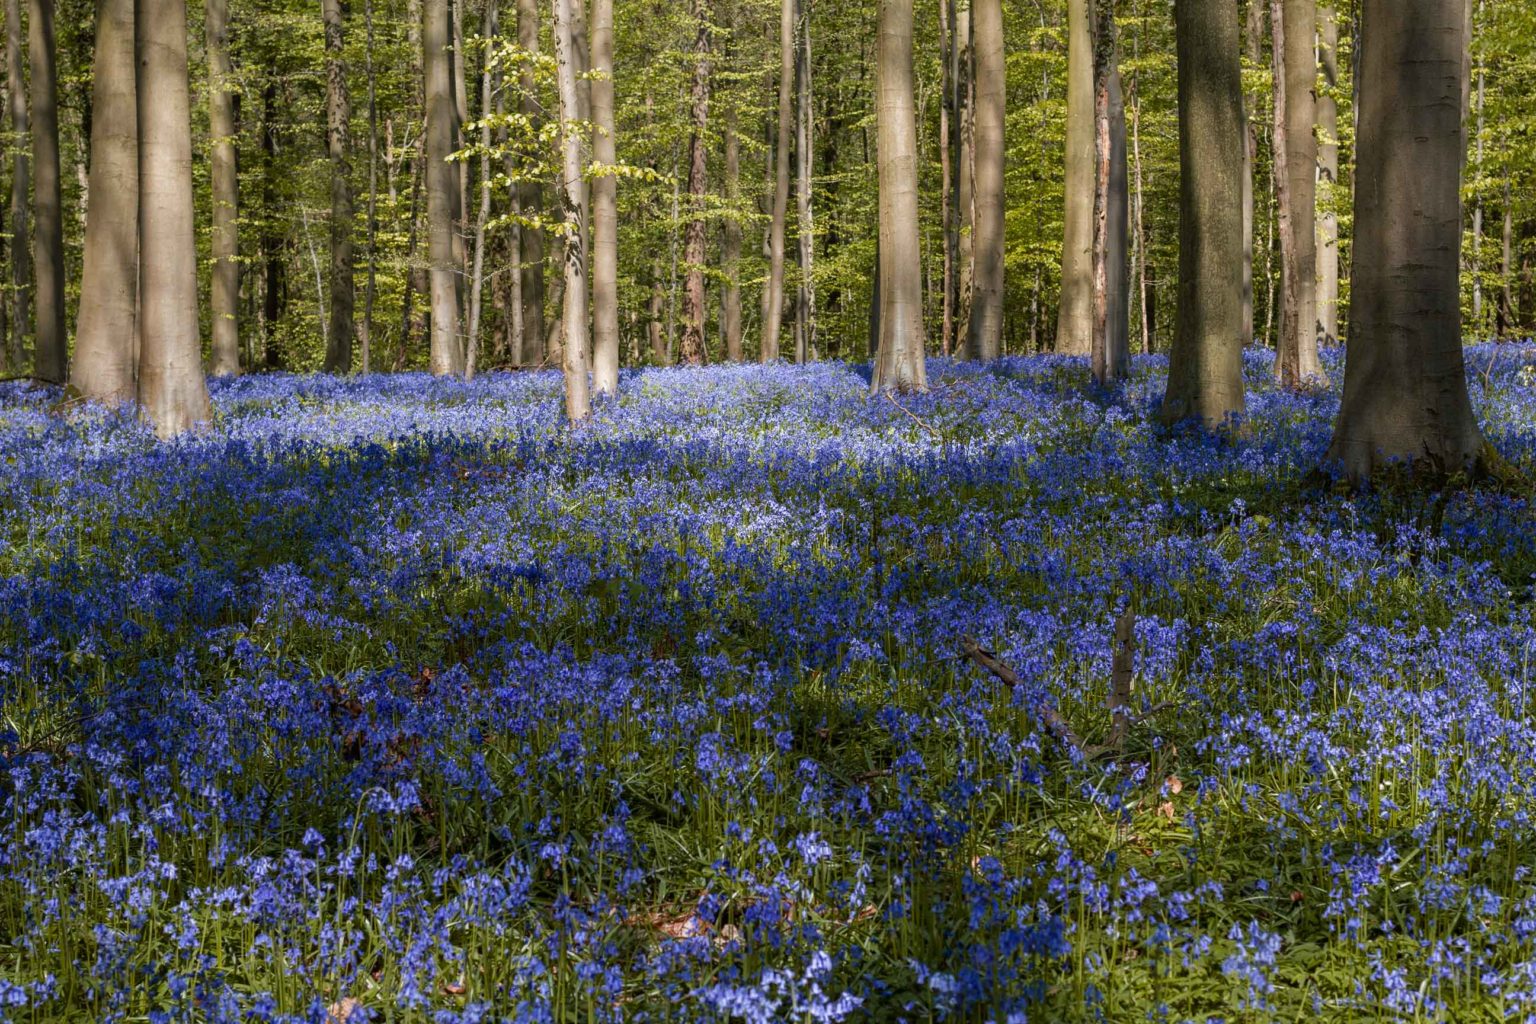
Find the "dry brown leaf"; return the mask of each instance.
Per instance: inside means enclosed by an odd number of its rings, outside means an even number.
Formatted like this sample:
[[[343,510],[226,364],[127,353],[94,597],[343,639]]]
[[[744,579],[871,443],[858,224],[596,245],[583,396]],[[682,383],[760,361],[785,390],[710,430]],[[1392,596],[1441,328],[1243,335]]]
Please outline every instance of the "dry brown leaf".
[[[360,1000],[352,997],[346,997],[330,1005],[327,1009],[326,1024],[365,1024],[372,1016]]]

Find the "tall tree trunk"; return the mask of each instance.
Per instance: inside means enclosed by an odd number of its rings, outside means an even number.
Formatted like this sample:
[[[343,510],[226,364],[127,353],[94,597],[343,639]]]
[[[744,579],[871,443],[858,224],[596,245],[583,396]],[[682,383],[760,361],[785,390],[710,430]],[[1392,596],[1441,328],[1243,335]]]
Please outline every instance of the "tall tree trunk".
[[[199,326],[185,0],[138,0],[136,14],[138,76],[136,90],[139,131],[140,330],[139,411],[163,438],[178,434],[209,418],[210,406],[202,365]]]
[[[494,99],[493,92],[494,62],[487,58],[481,65],[481,90],[479,154],[479,205],[474,226],[472,267],[470,273],[470,287],[465,368],[466,379],[472,379],[477,371],[483,317],[484,273],[487,228],[490,216],[492,183],[490,171],[491,119]],[[485,40],[495,39],[498,33],[497,0],[486,0],[482,13],[481,37]]]
[[[1090,0],[1067,0],[1068,20],[1068,74],[1065,158],[1064,229],[1060,303],[1055,351],[1064,355],[1085,356],[1091,354],[1093,333],[1094,257],[1095,134],[1093,56],[1093,34],[1090,22]]]
[[[240,372],[240,349],[238,316],[239,290],[237,141],[233,102],[233,74],[229,51],[229,13],[227,0],[207,0],[204,10],[209,82],[210,179],[212,196],[210,243],[212,261],[210,291],[211,338],[209,372],[216,376],[234,375]]]
[[[691,92],[691,126],[688,189],[690,216],[685,232],[684,260],[687,270],[684,299],[681,361],[691,365],[700,365],[706,360],[705,327],[706,305],[704,269],[706,234],[704,216],[709,92],[711,68],[710,51],[711,41],[710,12],[707,0],[692,0],[692,14],[697,26],[694,54],[694,68]]]
[[[286,276],[283,251],[284,240],[278,229],[278,181],[281,170],[278,166],[278,132],[277,111],[278,101],[277,68],[267,67],[268,79],[263,88],[262,103],[261,143],[263,160],[261,249],[263,266],[263,300],[261,322],[264,366],[272,370],[282,369],[286,365],[285,354],[277,339],[276,329],[285,307],[286,293]]]
[[[53,25],[54,0],[30,0],[29,33],[30,85],[32,108],[32,143],[35,172],[34,189],[37,322],[35,344],[35,375],[42,380],[63,384],[67,373],[63,223],[57,105],[56,52]]]
[[[1317,22],[1315,0],[1272,0],[1271,16],[1275,73],[1275,161],[1282,268],[1281,330],[1277,345],[1276,374],[1281,385],[1293,388],[1324,376],[1318,354],[1316,303],[1316,237],[1315,228],[1317,152],[1314,99],[1317,75],[1315,40]]]
[[[1006,72],[1002,0],[973,0],[972,13],[975,37],[975,171],[974,184],[975,224],[973,248],[975,263],[968,328],[967,355],[974,360],[994,360],[1001,356],[1005,290],[1004,264],[1005,236]]]
[[[574,424],[586,418],[590,411],[587,357],[588,341],[587,305],[588,293],[582,228],[587,200],[581,137],[577,122],[582,108],[577,78],[578,70],[573,32],[574,8],[582,0],[553,0],[562,162],[559,191],[565,223],[562,337],[566,416]]]
[[[1093,208],[1093,332],[1091,352],[1092,374],[1100,384],[1125,377],[1129,368],[1128,325],[1128,182],[1124,104],[1117,64],[1113,0],[1092,0],[1092,17],[1095,139],[1095,190]]]
[[[425,140],[429,270],[431,314],[430,369],[436,375],[463,374],[464,355],[458,334],[459,322],[455,209],[454,199],[459,186],[457,175],[449,159],[454,150],[456,114],[450,51],[451,23],[447,0],[424,0],[422,33],[426,114]]]
[[[1473,464],[1484,444],[1468,395],[1462,347],[1459,280],[1461,237],[1460,173],[1464,140],[1460,94],[1466,73],[1467,26],[1458,0],[1363,0],[1362,88],[1352,258],[1350,318],[1344,393],[1330,453],[1354,480],[1369,477],[1389,459],[1428,460],[1433,469],[1452,472]]]
[[[1498,336],[1501,340],[1511,337],[1518,326],[1513,297],[1513,228],[1512,187],[1507,171],[1504,183],[1501,278],[1501,298],[1499,314]]]
[[[967,334],[975,265],[974,254],[975,203],[974,198],[974,133],[975,93],[973,20],[971,9],[968,5],[960,13],[957,29],[957,41],[961,48],[959,60],[961,97],[958,116],[957,214],[958,218],[957,291],[956,334]]]
[[[1475,153],[1473,179],[1475,183],[1472,240],[1470,263],[1472,286],[1472,320],[1475,332],[1486,332],[1483,305],[1482,254],[1484,234],[1484,202],[1482,193],[1484,148],[1484,123],[1486,84],[1486,67],[1480,58],[1477,62],[1473,148]],[[1477,11],[1480,16],[1484,8],[1483,0],[1479,0]],[[1469,39],[1475,38],[1475,27],[1469,31]]]
[[[365,375],[371,372],[371,347],[373,332],[373,314],[376,296],[377,191],[378,155],[377,83],[373,60],[374,48],[374,31],[371,0],[364,0],[366,43],[365,54],[369,135],[369,178],[366,211],[366,276],[363,319],[360,332],[361,370]]]
[[[665,315],[666,292],[662,262],[660,257],[654,257],[651,264],[651,286],[648,310],[648,333],[652,363],[657,366],[665,366],[668,362],[668,350],[664,319]]]
[[[945,294],[938,350],[948,357],[954,349],[955,335],[955,251],[959,243],[955,231],[954,164],[955,55],[959,54],[955,41],[955,8],[958,0],[938,0],[938,37],[942,43],[937,51],[943,64],[943,100],[938,107],[938,217],[945,233]]]
[[[877,163],[879,194],[879,261],[880,301],[878,349],[872,376],[872,391],[927,390],[920,256],[917,153],[913,68],[913,0],[878,0]]]
[[[591,183],[593,249],[593,384],[595,392],[615,395],[618,390],[619,350],[617,202],[617,176],[611,173],[600,173]],[[601,168],[612,168],[617,162],[616,152],[613,67],[613,0],[593,0],[590,25],[593,77],[590,84],[594,126],[593,159]]]
[[[797,117],[796,150],[797,235],[799,258],[799,285],[797,297],[797,361],[816,358],[816,297],[814,277],[814,260],[815,232],[812,189],[813,185],[813,121],[812,74],[809,0],[801,0],[800,35],[797,62]]]
[[[1339,226],[1335,208],[1339,169],[1338,112],[1334,91],[1338,84],[1338,14],[1332,5],[1318,6],[1319,28],[1318,52],[1323,87],[1317,99],[1319,204],[1317,243],[1317,336],[1320,346],[1338,345],[1339,267]]]
[[[1144,221],[1145,197],[1139,132],[1141,117],[1139,70],[1141,41],[1146,31],[1146,17],[1139,0],[1136,6],[1140,25],[1136,36],[1133,57],[1138,69],[1133,75],[1132,89],[1133,111],[1131,117],[1131,131],[1134,190],[1132,200],[1134,227],[1134,274],[1139,302],[1139,316],[1142,354],[1150,354],[1153,350],[1155,326],[1150,315],[1152,306],[1149,295],[1149,279],[1147,243]]]
[[[1179,275],[1177,321],[1161,418],[1170,423],[1196,418],[1213,428],[1246,411],[1242,374],[1243,274],[1242,178],[1244,169],[1245,134],[1237,9],[1229,0],[1181,0],[1175,5],[1180,151]]]
[[[518,360],[520,365],[542,365],[545,360],[545,237],[542,228],[529,224],[520,224],[517,229],[519,238],[523,336]],[[529,54],[536,55],[540,49],[538,0],[518,0],[517,31],[519,46]],[[543,211],[543,188],[536,178],[530,175],[516,185],[518,210],[523,218],[537,218]],[[538,99],[536,73],[531,63],[525,63],[520,73],[520,112],[531,120],[538,119],[542,109]]]
[[[353,356],[355,291],[353,258],[354,246],[354,208],[351,183],[350,134],[351,109],[344,56],[344,0],[321,0],[327,59],[327,143],[331,174],[329,322],[324,370],[330,373],[350,373]]]
[[[789,193],[791,135],[793,130],[793,100],[795,59],[795,0],[780,0],[780,67],[778,101],[778,131],[774,148],[775,164],[774,193],[770,232],[769,272],[764,299],[763,332],[760,347],[760,358],[765,364],[776,361],[780,354],[785,272],[785,238]]]
[[[1255,92],[1248,96],[1242,185],[1243,247],[1244,256],[1242,293],[1243,315],[1243,346],[1253,345],[1255,339],[1255,301],[1256,179],[1260,128],[1257,115],[1260,95]],[[1245,40],[1249,62],[1256,68],[1261,64],[1265,14],[1269,0],[1248,0]]]
[[[31,297],[32,288],[31,237],[29,222],[31,179],[31,155],[25,148],[17,146],[12,163],[11,220],[11,266],[12,314],[10,319],[9,362],[14,367],[21,367],[27,341],[32,331]],[[28,138],[29,130],[26,73],[24,64],[20,0],[6,0],[8,79],[8,87],[12,137],[18,140]]]
[[[134,0],[97,0],[89,193],[90,203],[85,233],[82,275],[71,386],[80,395],[114,406],[135,398],[138,259],[138,144],[134,40]]]
[[[724,341],[726,361],[741,362],[743,358],[742,341],[742,297],[740,280],[743,233],[740,217],[740,150],[736,108],[733,104],[727,114],[724,161],[725,192],[729,210],[723,225],[722,263],[726,279],[721,308],[721,331]]]

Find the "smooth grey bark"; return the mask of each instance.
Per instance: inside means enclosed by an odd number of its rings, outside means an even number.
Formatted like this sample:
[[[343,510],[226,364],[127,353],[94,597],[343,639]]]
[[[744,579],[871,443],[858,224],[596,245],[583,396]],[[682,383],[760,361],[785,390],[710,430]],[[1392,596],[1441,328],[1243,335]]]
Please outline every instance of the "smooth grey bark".
[[[1317,227],[1317,337],[1319,346],[1333,346],[1339,343],[1338,317],[1339,297],[1339,225],[1335,205],[1339,171],[1338,110],[1333,91],[1338,86],[1338,14],[1330,3],[1318,7],[1318,49],[1322,89],[1317,98],[1319,211]]]
[[[796,185],[798,261],[799,279],[796,307],[796,360],[802,362],[816,357],[816,302],[814,257],[815,231],[813,200],[813,113],[811,48],[809,0],[801,0],[799,43],[797,51]]]
[[[139,397],[140,413],[162,438],[180,434],[209,418],[210,403],[202,366],[199,324],[185,0],[138,0],[136,9],[137,109],[140,134],[139,156],[140,314]]]
[[[494,100],[494,63],[488,59],[481,64],[481,97],[479,135],[479,204],[474,227],[472,266],[470,272],[465,377],[472,380],[478,367],[483,306],[485,254],[492,199],[491,194],[490,153],[492,138],[490,118]],[[481,39],[495,39],[498,31],[498,10],[496,0],[486,0],[482,13]]]
[[[1177,320],[1161,417],[1169,424],[1195,418],[1214,429],[1246,411],[1242,374],[1243,302],[1243,238],[1242,205],[1246,122],[1244,117],[1237,9],[1229,0],[1178,0],[1175,6],[1180,144],[1180,254]]]
[[[1281,386],[1294,388],[1323,377],[1316,331],[1316,235],[1315,231],[1317,152],[1314,99],[1317,76],[1315,42],[1317,22],[1315,0],[1272,0],[1271,21],[1275,71],[1274,82],[1275,109],[1274,152],[1282,274],[1280,330],[1276,347],[1276,376]]]
[[[1243,249],[1244,254],[1242,294],[1243,312],[1243,346],[1253,345],[1255,339],[1255,257],[1256,191],[1255,184],[1260,126],[1257,115],[1259,96],[1257,92],[1248,96],[1246,131],[1242,185]],[[1249,61],[1255,68],[1261,63],[1263,29],[1268,0],[1248,0],[1245,40]]]
[[[784,297],[785,263],[785,236],[789,197],[790,155],[793,127],[793,100],[795,61],[795,0],[780,0],[780,62],[777,136],[774,148],[775,172],[769,243],[769,271],[764,298],[762,338],[760,344],[760,359],[764,364],[779,359]]]
[[[974,254],[974,170],[974,127],[975,93],[973,21],[969,5],[959,11],[957,27],[957,43],[961,48],[959,59],[961,78],[959,86],[961,99],[958,117],[958,156],[956,189],[958,226],[956,334],[968,332],[969,313],[975,265]],[[1091,173],[1088,187],[1091,189]]]
[[[590,82],[594,162],[604,169],[593,178],[590,187],[592,209],[593,389],[600,394],[616,394],[618,390],[619,358],[617,174],[606,171],[617,164],[613,66],[613,0],[592,0],[590,27],[593,77]]]
[[[588,339],[588,289],[583,231],[587,198],[581,137],[577,124],[582,107],[573,34],[574,10],[581,0],[553,0],[562,164],[559,182],[559,193],[565,221],[563,311],[561,318],[566,417],[573,425],[590,415],[590,400],[587,359]]]
[[[973,254],[975,261],[966,348],[968,359],[996,360],[1002,352],[1005,287],[1004,255],[1005,247],[1006,72],[1002,0],[972,0],[972,16],[975,36],[974,193],[975,208]]]
[[[34,374],[41,380],[63,384],[67,374],[67,343],[65,325],[65,281],[62,201],[58,125],[56,51],[53,26],[54,0],[30,0],[29,23],[30,96],[32,104],[32,143],[34,166],[36,328]]]
[[[520,349],[516,357],[519,365],[542,365],[545,361],[545,272],[546,248],[543,228],[521,223],[518,228],[522,332]],[[517,31],[519,47],[531,55],[538,55],[540,48],[538,0],[517,0]],[[536,218],[543,212],[543,187],[535,176],[529,175],[516,186],[518,210],[523,218]],[[540,119],[542,113],[537,94],[537,81],[532,63],[525,63],[520,72],[520,113],[531,119]]]
[[[93,73],[93,112],[90,143],[89,210],[86,225],[75,346],[70,382],[72,390],[84,397],[114,406],[136,398],[136,349],[138,258],[138,146],[134,38],[134,0],[97,0]]]
[[[344,20],[346,13],[342,0],[322,0],[327,66],[327,146],[330,165],[330,198],[331,202],[329,312],[324,369],[330,373],[346,373],[351,371],[355,331],[354,206],[351,184],[350,128],[351,106],[346,77],[347,70],[344,58]]]
[[[913,71],[913,0],[879,0],[876,104],[880,285],[878,345],[872,375],[872,392],[927,390],[920,256],[917,150]]]
[[[707,0],[693,0],[691,11],[696,24],[696,36],[693,54],[694,64],[690,97],[690,116],[689,167],[687,185],[690,218],[685,229],[684,256],[686,279],[683,300],[683,330],[680,345],[680,361],[690,365],[699,365],[706,361],[705,332],[706,302],[704,272],[706,233],[704,213],[707,161],[707,139],[711,68],[711,41],[710,12]]]
[[[1093,34],[1090,21],[1090,0],[1067,0],[1068,24],[1068,73],[1065,157],[1064,228],[1060,300],[1055,351],[1063,355],[1088,356],[1092,350],[1094,285],[1093,274],[1094,195],[1096,169],[1093,58]]]
[[[1105,253],[1105,322],[1103,328],[1104,377],[1111,380],[1125,379],[1130,369],[1130,206],[1126,114],[1120,73],[1116,68],[1110,74],[1108,106],[1109,158]]]
[[[237,141],[233,105],[233,75],[229,49],[229,12],[227,0],[207,0],[205,7],[205,28],[209,83],[209,105],[211,212],[210,251],[211,258],[210,305],[211,335],[209,371],[214,376],[235,375],[241,371],[238,317],[239,290]]]
[[[364,0],[364,10],[366,41],[365,52],[365,68],[369,133],[369,177],[366,210],[366,236],[365,247],[366,275],[363,318],[359,334],[361,373],[371,373],[373,314],[376,296],[376,270],[378,143],[377,86],[373,60],[374,48],[374,29],[372,13],[372,0]]]
[[[956,105],[958,70],[957,58],[959,50],[956,37],[956,8],[958,0],[939,0],[942,80],[942,100],[940,106],[941,219],[944,241],[942,280],[942,305],[940,351],[946,357],[951,354],[954,344],[956,262],[958,249],[958,234],[955,222],[955,124],[954,113]]]
[[[450,51],[451,26],[448,0],[424,0],[422,36],[426,114],[425,146],[430,304],[430,369],[434,375],[463,374],[464,354],[459,337],[459,313],[457,289],[458,251],[455,242],[455,199],[459,186],[458,177],[449,159],[454,150],[456,114]]]
[[[1391,460],[1427,461],[1433,469],[1450,472],[1469,467],[1481,455],[1484,443],[1467,391],[1460,316],[1461,172],[1464,142],[1461,94],[1467,73],[1467,22],[1458,0],[1363,0],[1362,81],[1352,257],[1350,324],[1343,398],[1330,453],[1352,480],[1367,479]]]
[[[723,336],[726,361],[741,362],[743,358],[742,337],[742,293],[740,280],[743,233],[739,210],[740,198],[740,145],[738,136],[737,111],[734,105],[728,110],[724,144],[725,195],[730,208],[723,225],[722,262],[725,279],[721,310],[721,332]]]
[[[13,155],[10,205],[12,313],[10,320],[9,361],[13,367],[21,367],[27,340],[32,335],[32,279],[31,238],[29,209],[31,186],[31,154],[26,148],[17,147]],[[20,0],[6,0],[8,87],[12,137],[19,140],[29,137],[28,100],[24,57]]]

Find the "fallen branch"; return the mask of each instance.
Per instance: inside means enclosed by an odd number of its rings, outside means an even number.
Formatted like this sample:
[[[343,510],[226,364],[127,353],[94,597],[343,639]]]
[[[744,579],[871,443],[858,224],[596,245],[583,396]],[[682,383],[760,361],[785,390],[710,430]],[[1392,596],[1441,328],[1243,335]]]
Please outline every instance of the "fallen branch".
[[[961,652],[963,656],[974,662],[1008,686],[1021,687],[1025,685],[1024,680],[994,653],[981,647],[974,638],[967,636],[961,639]],[[1042,702],[1035,705],[1034,710],[1052,734],[1061,742],[1086,757],[1093,757],[1098,750],[1086,746],[1081,738],[1057,710]]]
[[[906,415],[940,441],[946,440],[941,432],[931,425],[917,416],[897,400],[892,392],[886,390],[884,394],[886,398]]]

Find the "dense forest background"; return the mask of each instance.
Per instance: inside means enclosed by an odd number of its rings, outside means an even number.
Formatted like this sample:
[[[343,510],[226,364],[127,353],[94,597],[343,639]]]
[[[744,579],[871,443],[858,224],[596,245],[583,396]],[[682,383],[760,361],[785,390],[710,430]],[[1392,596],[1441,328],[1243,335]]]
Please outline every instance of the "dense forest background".
[[[780,51],[780,5],[772,0],[696,0],[690,5],[637,0],[616,4],[614,70],[621,357],[628,366],[677,360],[688,271],[687,224],[703,214],[707,360],[725,358],[722,304],[739,285],[745,358],[756,358],[768,278]],[[203,339],[209,339],[212,220],[210,93],[221,86],[231,99],[238,178],[238,336],[244,367],[308,371],[322,367],[331,301],[333,155],[328,147],[327,41],[319,5],[219,0],[208,8],[228,20],[229,73],[210,73],[207,11],[188,6]],[[483,312],[477,323],[481,367],[540,364],[551,347],[516,344],[517,292],[542,285],[547,328],[558,345],[559,245],[554,181],[559,134],[550,17],[540,4],[461,0],[452,5],[455,86],[465,313],[477,233],[483,229]],[[786,244],[785,358],[864,358],[867,350],[877,240],[874,137],[875,3],[805,0],[795,9],[796,120]],[[342,172],[351,182],[358,346],[351,367],[390,371],[427,366],[427,266],[421,0],[364,0],[336,6],[342,73],[351,104]],[[1528,96],[1536,68],[1536,10],[1517,0],[1475,0],[1462,304],[1469,339],[1519,336],[1536,316],[1536,170]],[[1004,3],[1007,72],[1005,353],[1052,350],[1061,273],[1068,4],[1061,0]],[[1152,0],[1118,4],[1118,47],[1130,140],[1133,349],[1163,351],[1171,338],[1177,285],[1178,143],[1172,5]],[[954,349],[961,299],[945,333],[946,218],[958,239],[951,294],[964,288],[966,224],[959,170],[968,153],[969,19],[964,0],[918,0],[915,45],[925,301],[930,353]],[[55,15],[68,324],[76,321],[87,197],[95,17],[90,0],[60,0]],[[1268,3],[1245,5],[1244,76],[1255,158],[1255,337],[1273,342],[1280,276],[1273,164],[1272,52]],[[15,62],[26,53],[27,11],[11,0],[5,176],[13,208],[4,248],[9,366],[26,369],[28,261],[16,259],[32,228],[11,182],[31,143]],[[1338,107],[1339,176],[1319,183],[1318,211],[1338,219],[1342,305],[1347,307],[1357,4],[1318,7],[1338,27],[1337,79],[1318,86]],[[705,154],[702,200],[690,195],[690,145],[698,124]],[[537,48],[518,44],[520,22],[538,22]],[[744,240],[739,261],[728,254],[736,230]],[[542,253],[526,242],[531,230],[546,235]],[[706,92],[701,119],[696,84],[702,67]]]

